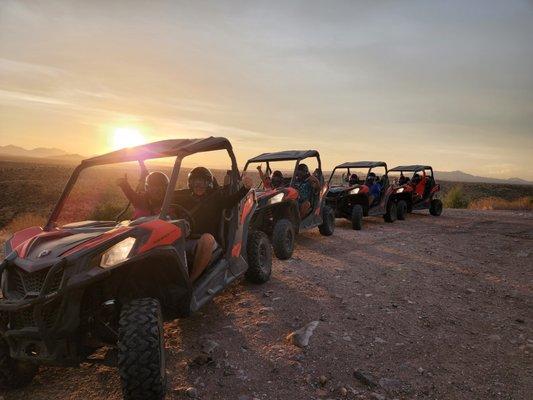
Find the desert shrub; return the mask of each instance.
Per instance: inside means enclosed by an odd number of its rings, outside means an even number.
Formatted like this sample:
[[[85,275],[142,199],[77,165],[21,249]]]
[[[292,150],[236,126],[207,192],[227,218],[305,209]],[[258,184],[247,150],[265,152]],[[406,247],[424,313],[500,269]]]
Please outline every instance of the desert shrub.
[[[16,232],[29,227],[36,226],[43,226],[46,222],[46,217],[42,215],[33,213],[24,213],[16,216],[15,215],[14,219],[2,230],[8,233]]]
[[[445,207],[450,208],[467,208],[469,204],[469,199],[464,195],[463,189],[461,185],[456,185],[449,190],[446,194],[443,201]]]
[[[518,199],[512,200],[508,200],[500,198],[494,197],[488,197],[475,200],[470,203],[468,208],[472,209],[483,210],[533,210],[533,196],[526,196]]]
[[[93,212],[89,215],[89,220],[104,221],[114,221],[117,217],[125,208],[123,204],[118,204],[111,202],[104,202],[104,203],[97,205]],[[122,217],[122,219],[127,219],[131,214],[127,211]]]

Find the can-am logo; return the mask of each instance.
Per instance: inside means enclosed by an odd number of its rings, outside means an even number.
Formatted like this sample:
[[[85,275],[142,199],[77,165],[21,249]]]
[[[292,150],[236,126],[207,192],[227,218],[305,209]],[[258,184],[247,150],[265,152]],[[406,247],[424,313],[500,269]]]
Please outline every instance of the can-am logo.
[[[47,249],[44,250],[39,253],[38,258],[41,258],[47,256],[51,253],[51,251]]]

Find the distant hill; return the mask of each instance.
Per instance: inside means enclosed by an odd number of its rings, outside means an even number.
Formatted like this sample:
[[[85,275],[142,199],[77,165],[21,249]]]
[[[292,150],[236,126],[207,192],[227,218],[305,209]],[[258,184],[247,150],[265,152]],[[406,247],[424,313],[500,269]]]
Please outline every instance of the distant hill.
[[[0,146],[0,157],[12,159],[17,158],[34,158],[51,160],[62,161],[67,161],[78,162],[84,158],[81,154],[70,154],[60,149],[54,148],[48,148],[40,147],[29,150],[18,146],[10,145],[6,146]]]
[[[477,176],[460,171],[435,171],[435,175],[437,180],[441,180],[457,182],[478,183],[489,183],[510,184],[529,185],[533,185],[533,182],[518,178],[500,179],[496,178],[484,177]]]

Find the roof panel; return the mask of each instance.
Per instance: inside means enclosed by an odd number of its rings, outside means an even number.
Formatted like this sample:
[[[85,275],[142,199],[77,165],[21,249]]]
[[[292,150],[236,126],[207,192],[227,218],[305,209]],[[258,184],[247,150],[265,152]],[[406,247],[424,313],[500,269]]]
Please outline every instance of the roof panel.
[[[335,168],[372,168],[382,166],[386,167],[387,166],[385,162],[379,161],[357,161],[355,162],[346,162],[342,164],[336,166]]]
[[[431,169],[431,166],[423,165],[407,165],[405,166],[398,166],[391,169],[388,171],[417,171],[427,169]]]
[[[248,163],[259,162],[274,161],[278,161],[297,160],[306,158],[310,157],[314,157],[319,155],[318,151],[314,150],[290,150],[286,151],[277,152],[269,153],[264,153],[248,160]]]
[[[192,153],[227,149],[231,149],[231,144],[226,138],[220,137],[207,137],[209,138],[191,139],[172,139],[154,142],[134,147],[122,149],[81,161],[83,166],[89,166],[151,159],[176,156],[180,153],[192,154]]]

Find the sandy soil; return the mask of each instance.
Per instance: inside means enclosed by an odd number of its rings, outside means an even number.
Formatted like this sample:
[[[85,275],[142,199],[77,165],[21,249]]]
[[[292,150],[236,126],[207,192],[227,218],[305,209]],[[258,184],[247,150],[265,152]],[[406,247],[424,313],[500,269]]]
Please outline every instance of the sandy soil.
[[[314,231],[300,235],[294,260],[275,261],[272,281],[262,286],[237,283],[192,318],[167,323],[166,327],[168,359],[168,398],[183,399],[195,394],[202,399],[418,399],[528,399],[533,390],[533,213],[445,210],[445,214],[438,219],[423,213],[409,216],[408,220],[387,225],[379,218],[368,218],[361,232],[352,232],[347,221],[338,220],[335,235],[326,239]],[[28,388],[3,394],[6,400],[39,399],[120,399],[121,393],[116,369],[107,365],[85,364],[79,369],[45,368]],[[308,347],[302,350],[284,340],[287,334],[314,320],[320,321]],[[201,351],[217,345],[208,357]],[[363,382],[360,371],[370,380]]]

